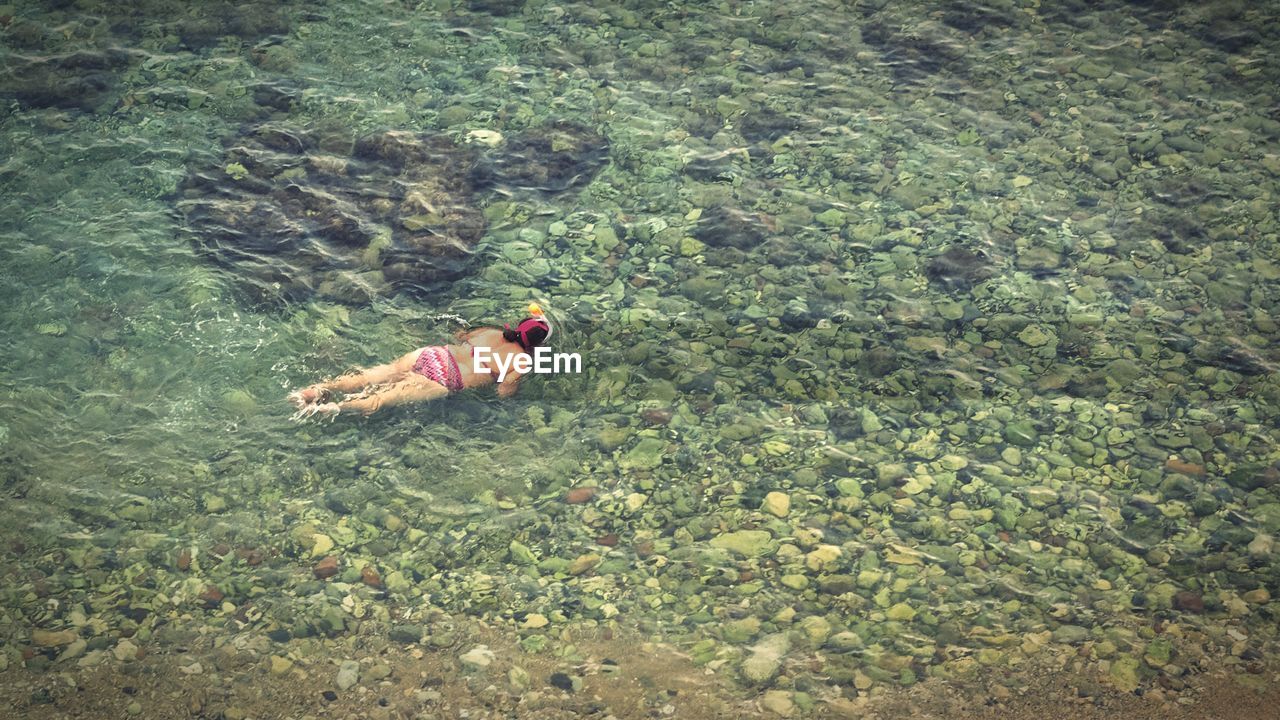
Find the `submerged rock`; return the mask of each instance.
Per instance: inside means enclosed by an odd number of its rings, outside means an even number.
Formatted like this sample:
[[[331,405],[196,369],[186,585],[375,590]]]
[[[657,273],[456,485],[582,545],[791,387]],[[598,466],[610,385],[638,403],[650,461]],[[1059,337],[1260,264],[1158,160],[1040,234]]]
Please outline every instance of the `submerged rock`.
[[[748,558],[762,557],[770,554],[778,547],[769,532],[761,530],[743,530],[715,536],[710,542],[713,547],[726,549]]]
[[[31,634],[31,644],[38,647],[56,647],[69,644],[77,639],[77,634],[72,630],[51,631],[39,629],[34,629]]]
[[[131,56],[123,50],[112,49],[100,51],[79,51],[70,53],[26,58],[13,55],[0,70],[0,97],[11,97],[21,105],[30,108],[52,108],[93,112],[102,108],[115,85],[117,72],[130,63]]]
[[[780,670],[783,656],[790,650],[790,642],[787,635],[782,633],[776,633],[767,636],[750,648],[750,656],[743,661],[740,667],[741,674],[748,682],[758,685],[765,684],[775,676]]]
[[[929,82],[932,77],[938,74],[966,75],[968,71],[963,44],[935,33],[930,36],[916,28],[913,33],[895,22],[877,19],[863,26],[861,33],[865,43],[880,54],[882,64],[890,69],[896,82],[907,85],[920,85]]]
[[[493,186],[549,192],[560,192],[584,185],[591,181],[607,160],[609,147],[608,140],[593,130],[571,122],[559,121],[542,128],[531,129],[509,139],[502,153],[486,156],[476,164],[472,179],[476,187],[485,188]]]
[[[475,151],[455,146],[445,137],[393,131],[360,138],[349,158],[321,152],[306,131],[269,123],[251,127],[242,136],[227,141],[223,155],[207,166],[194,170],[184,184],[179,205],[203,252],[239,272],[250,295],[257,302],[276,297],[299,299],[315,293],[343,300],[364,300],[399,289],[423,287],[437,281],[459,276],[485,229],[485,220],[475,205],[467,178]]]
[[[1011,27],[1018,15],[1010,10],[994,7],[989,3],[970,1],[951,0],[942,4],[942,22],[947,26],[966,33],[975,34],[991,28],[1002,29]]]
[[[356,685],[359,679],[359,663],[355,661],[350,660],[341,662],[340,667],[335,679],[335,683],[340,690],[347,690]]]
[[[495,653],[485,645],[479,645],[459,656],[459,661],[466,669],[474,671],[477,670],[482,670],[490,666],[496,658]]]
[[[501,17],[520,13],[525,3],[520,0],[467,0],[466,6],[469,11],[477,13],[484,13]]]
[[[1194,591],[1178,591],[1173,597],[1172,602],[1174,609],[1186,612],[1199,614],[1205,612],[1205,604],[1201,595]]]
[[[137,0],[127,3],[112,3],[93,7],[95,47],[68,53],[57,52],[61,41],[67,40],[66,29],[75,25],[75,20],[60,27],[45,26],[35,19],[16,22],[8,15],[6,43],[30,53],[11,53],[0,62],[0,97],[10,97],[26,108],[51,108],[98,113],[111,103],[121,72],[153,55],[143,52],[130,52],[121,48],[136,47],[144,36],[151,42],[159,41],[162,52],[199,51],[230,36],[252,43],[267,35],[285,35],[293,25],[291,0],[270,3],[242,2],[238,0],[214,0],[198,3],[176,4],[163,0]]]
[[[931,280],[951,290],[967,290],[974,285],[991,277],[994,273],[990,259],[981,251],[975,251],[962,247],[954,246],[949,248],[941,254],[929,260],[925,267],[925,275]]]
[[[490,156],[482,156],[477,145],[458,145],[445,135],[389,130],[357,139],[348,154],[334,148],[342,144],[289,125],[267,122],[246,127],[240,134],[226,140],[220,156],[194,166],[181,187],[177,204],[203,253],[238,273],[243,288],[253,301],[294,300],[319,295],[346,302],[361,302],[400,291],[419,292],[465,273],[487,224],[480,209],[479,188],[494,184],[559,192],[590,179],[606,158],[607,143],[598,135],[563,124],[516,138]]]
[[[758,214],[727,206],[717,206],[704,210],[694,230],[694,236],[700,241],[711,247],[730,247],[742,250],[749,250],[760,244],[765,239],[767,230],[763,218]]]

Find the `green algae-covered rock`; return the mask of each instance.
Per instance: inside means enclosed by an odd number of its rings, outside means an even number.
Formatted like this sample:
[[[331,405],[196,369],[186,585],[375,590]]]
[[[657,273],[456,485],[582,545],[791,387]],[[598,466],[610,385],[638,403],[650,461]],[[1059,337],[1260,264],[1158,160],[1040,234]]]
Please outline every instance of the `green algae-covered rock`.
[[[1140,660],[1124,654],[1112,661],[1108,675],[1111,682],[1116,688],[1124,692],[1131,692],[1139,687],[1138,670],[1140,666]]]
[[[777,549],[777,544],[769,532],[761,530],[742,530],[719,535],[711,539],[710,545],[717,548],[726,549],[748,558],[755,558],[770,555]]]
[[[782,492],[774,491],[767,494],[761,506],[761,510],[780,518],[787,516],[790,510],[791,501],[789,496]]]
[[[721,632],[723,640],[728,643],[739,644],[745,643],[755,637],[760,632],[761,622],[757,617],[749,617],[729,622],[724,625]]]
[[[907,603],[901,602],[890,607],[886,612],[886,617],[891,620],[900,621],[911,621],[916,615],[916,610]]]
[[[1162,667],[1170,663],[1172,652],[1172,646],[1170,640],[1165,637],[1158,637],[1150,642],[1145,649],[1144,660],[1153,667]]]
[[[1012,444],[1024,447],[1030,447],[1035,445],[1038,441],[1038,433],[1030,421],[1020,421],[1016,422],[1011,422],[1004,427],[1004,434],[1005,440]]]
[[[1051,343],[1056,342],[1056,338],[1051,332],[1037,325],[1029,325],[1018,333],[1019,340],[1030,347],[1037,348]]]
[[[776,633],[767,636],[750,648],[750,656],[743,661],[740,668],[743,678],[752,684],[761,685],[766,683],[774,677],[780,669],[782,658],[790,648],[790,642],[786,633]]]
[[[828,227],[838,227],[844,225],[846,221],[845,214],[841,211],[835,208],[831,208],[818,214],[815,219],[821,224]]]
[[[525,565],[534,565],[538,562],[536,557],[528,547],[513,539],[508,546],[511,561],[518,564]]]
[[[620,459],[620,466],[626,469],[653,469],[662,464],[666,444],[658,438],[643,438]]]

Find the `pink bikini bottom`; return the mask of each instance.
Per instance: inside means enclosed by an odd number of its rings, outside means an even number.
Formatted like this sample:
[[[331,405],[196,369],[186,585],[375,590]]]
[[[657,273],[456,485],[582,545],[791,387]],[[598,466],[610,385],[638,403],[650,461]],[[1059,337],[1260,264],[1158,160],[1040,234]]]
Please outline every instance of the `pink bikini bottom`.
[[[431,346],[423,349],[414,365],[413,370],[427,378],[445,387],[452,393],[462,389],[463,383],[460,369],[450,350],[444,346]]]

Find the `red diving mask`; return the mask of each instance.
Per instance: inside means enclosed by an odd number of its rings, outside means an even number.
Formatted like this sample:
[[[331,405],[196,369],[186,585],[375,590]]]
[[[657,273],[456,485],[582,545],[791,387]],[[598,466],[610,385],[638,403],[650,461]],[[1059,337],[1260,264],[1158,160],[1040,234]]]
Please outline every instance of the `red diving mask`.
[[[509,324],[504,324],[504,338],[510,341],[517,342],[527,352],[544,342],[550,334],[550,325],[546,320],[539,317],[530,317],[521,321],[516,329],[512,330]]]

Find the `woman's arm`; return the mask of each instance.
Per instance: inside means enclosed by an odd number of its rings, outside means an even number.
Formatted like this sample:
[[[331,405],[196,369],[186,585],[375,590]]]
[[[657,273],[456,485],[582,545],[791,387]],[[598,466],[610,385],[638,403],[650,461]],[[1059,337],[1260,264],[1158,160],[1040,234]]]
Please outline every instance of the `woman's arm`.
[[[523,375],[511,370],[501,383],[497,383],[497,393],[500,398],[509,398],[515,395],[519,388],[519,383]]]

